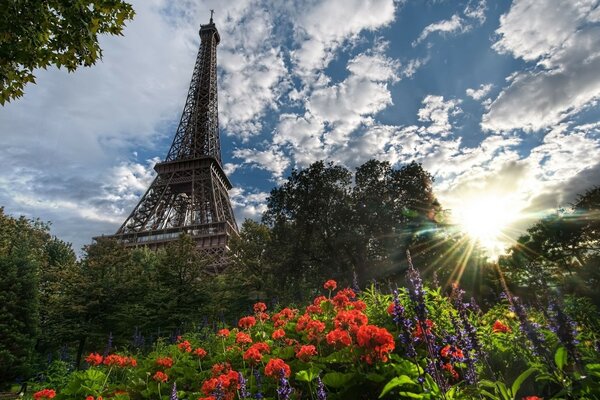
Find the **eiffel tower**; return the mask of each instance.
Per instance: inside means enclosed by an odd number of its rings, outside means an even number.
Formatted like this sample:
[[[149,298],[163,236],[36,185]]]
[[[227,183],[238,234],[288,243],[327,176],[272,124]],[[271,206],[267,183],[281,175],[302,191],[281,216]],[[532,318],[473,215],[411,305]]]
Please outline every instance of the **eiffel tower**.
[[[114,235],[109,236],[128,246],[146,246],[153,249],[159,248],[176,239],[183,233],[190,234],[198,247],[212,257],[213,266],[218,270],[225,266],[229,237],[239,234],[228,193],[232,186],[222,167],[218,120],[216,48],[220,41],[220,36],[214,23],[211,9],[210,23],[201,26],[199,33],[201,41],[186,101],[178,128],[165,160],[154,166],[157,176],[132,212]]]

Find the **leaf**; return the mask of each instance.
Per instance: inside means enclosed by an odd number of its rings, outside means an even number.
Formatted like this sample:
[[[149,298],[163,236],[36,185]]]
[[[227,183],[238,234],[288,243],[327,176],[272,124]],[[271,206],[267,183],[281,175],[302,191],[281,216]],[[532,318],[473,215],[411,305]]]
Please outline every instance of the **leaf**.
[[[415,382],[409,377],[405,375],[401,375],[403,376],[396,377],[390,380],[384,387],[379,397],[380,398],[381,398],[391,391],[393,389],[399,386],[402,386],[406,384],[414,384]]]
[[[562,371],[568,360],[568,356],[566,348],[564,346],[560,346],[557,350],[554,356],[554,360],[556,365],[560,371]]]
[[[529,369],[525,371],[518,376],[513,383],[511,387],[511,390],[513,397],[516,396],[517,393],[523,383],[532,373],[536,371],[536,368],[529,368]]]
[[[298,371],[296,374],[296,380],[303,382],[312,382],[318,375],[321,371],[321,370],[313,368],[309,368],[311,369]]]
[[[345,373],[347,374],[336,372],[331,372],[324,375],[322,379],[323,383],[328,386],[335,389],[340,388],[345,386],[355,377],[355,373]]]
[[[371,381],[379,383],[379,382],[383,382],[386,378],[382,375],[375,373],[370,373],[366,375],[366,378]]]
[[[512,400],[513,398],[514,397],[510,395],[506,386],[503,382],[496,382],[496,387],[500,393],[503,399],[508,400]]]

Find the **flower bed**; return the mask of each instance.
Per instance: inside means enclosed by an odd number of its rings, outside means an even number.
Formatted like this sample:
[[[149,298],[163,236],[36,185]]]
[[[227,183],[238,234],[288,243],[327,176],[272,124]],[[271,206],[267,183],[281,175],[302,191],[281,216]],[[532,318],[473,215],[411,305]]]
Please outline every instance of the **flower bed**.
[[[236,327],[223,327],[215,333],[202,332],[184,335],[171,345],[159,340],[150,354],[90,354],[86,359],[89,369],[72,373],[63,387],[43,387],[32,396],[36,399],[161,399],[172,398],[212,400],[256,399],[374,399],[379,397],[401,399],[463,399],[480,398],[501,399],[598,398],[600,394],[600,365],[594,346],[594,334],[575,324],[556,304],[543,312],[526,309],[516,298],[505,297],[501,303],[484,314],[472,302],[464,302],[461,289],[455,288],[449,296],[440,295],[440,290],[425,290],[416,269],[409,270],[410,287],[386,295],[372,289],[358,295],[351,288],[339,289],[332,279],[325,283],[323,293],[303,309],[287,308],[269,311],[264,303],[255,303],[252,314],[241,318]]]

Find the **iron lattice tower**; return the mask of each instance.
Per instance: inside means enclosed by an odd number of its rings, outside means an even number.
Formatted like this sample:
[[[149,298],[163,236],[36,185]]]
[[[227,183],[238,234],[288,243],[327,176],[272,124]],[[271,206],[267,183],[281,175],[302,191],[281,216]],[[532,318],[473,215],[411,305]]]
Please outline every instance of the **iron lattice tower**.
[[[157,163],[154,168],[158,174],[137,205],[113,237],[127,246],[146,246],[156,249],[175,239],[184,232],[190,235],[201,249],[213,257],[215,268],[223,267],[226,262],[225,255],[230,237],[237,234],[238,230],[228,193],[232,186],[222,167],[218,120],[217,83],[217,47],[220,37],[211,15],[210,24],[202,25],[199,32],[201,41],[183,113],[172,144],[164,162]]]

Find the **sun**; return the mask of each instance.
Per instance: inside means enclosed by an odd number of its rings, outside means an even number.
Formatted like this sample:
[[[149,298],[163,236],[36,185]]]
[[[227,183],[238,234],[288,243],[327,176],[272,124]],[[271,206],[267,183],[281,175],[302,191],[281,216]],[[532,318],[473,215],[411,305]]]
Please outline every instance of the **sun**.
[[[478,195],[462,199],[459,203],[454,206],[452,210],[453,221],[461,230],[487,250],[491,257],[495,258],[504,251],[509,241],[507,233],[510,229],[510,225],[519,218],[519,207],[506,195],[496,193],[492,194]]]

